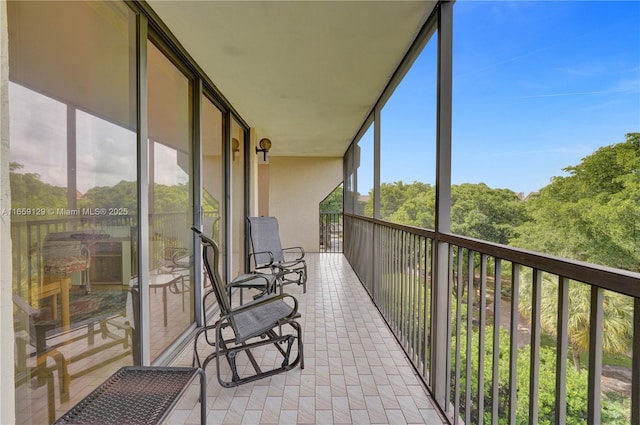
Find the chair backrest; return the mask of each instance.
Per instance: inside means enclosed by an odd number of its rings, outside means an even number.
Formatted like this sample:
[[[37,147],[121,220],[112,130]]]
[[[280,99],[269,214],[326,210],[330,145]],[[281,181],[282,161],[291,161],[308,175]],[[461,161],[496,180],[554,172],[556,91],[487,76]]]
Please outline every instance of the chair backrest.
[[[219,274],[218,268],[220,255],[219,254],[219,249],[216,243],[210,238],[197,229],[192,227],[192,230],[197,234],[200,239],[202,247],[203,264],[212,286],[213,291],[217,300],[221,315],[227,314],[231,309],[229,298],[228,299],[226,288]]]
[[[279,233],[279,226],[276,217],[248,217],[251,244],[254,255],[254,259],[256,267],[270,262],[270,255],[263,252],[271,252],[275,262],[283,262],[284,258]]]

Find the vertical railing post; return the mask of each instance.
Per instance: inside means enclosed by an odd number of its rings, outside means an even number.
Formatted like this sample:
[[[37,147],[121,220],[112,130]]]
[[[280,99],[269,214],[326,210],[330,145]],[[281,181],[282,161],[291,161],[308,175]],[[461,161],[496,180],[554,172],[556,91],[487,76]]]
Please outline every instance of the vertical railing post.
[[[498,425],[499,416],[500,386],[500,375],[499,360],[501,356],[500,347],[500,332],[502,324],[500,319],[502,310],[502,267],[500,258],[495,257],[494,276],[494,308],[493,315],[494,319],[493,324],[493,354],[492,385],[491,390],[492,410],[491,421],[492,425]]]
[[[478,329],[478,363],[477,388],[478,392],[477,394],[478,420],[483,422],[484,418],[485,382],[485,358],[486,314],[486,302],[487,260],[487,256],[484,254],[480,254],[480,272],[478,308],[478,318],[479,322]]]
[[[556,402],[555,406],[556,416],[555,425],[561,425],[566,423],[566,380],[568,348],[569,290],[569,279],[560,276],[558,288],[558,310],[556,351],[557,355],[556,374]]]
[[[588,384],[587,415],[587,423],[593,425],[601,423],[601,387],[602,365],[603,356],[602,354],[603,324],[603,299],[604,289],[592,285],[591,292],[589,350]]]
[[[515,425],[517,417],[517,379],[518,373],[517,369],[518,347],[518,338],[514,337],[517,333],[519,325],[519,303],[520,267],[517,263],[512,263],[511,298],[510,325],[509,327],[511,335],[509,353],[509,404],[508,421],[509,425]]]
[[[531,328],[529,376],[529,425],[537,425],[539,416],[539,381],[541,330],[540,316],[542,291],[542,271],[533,268],[533,275],[531,300]]]
[[[635,298],[634,304],[633,327],[632,358],[632,382],[631,405],[631,423],[640,424],[640,298]]]

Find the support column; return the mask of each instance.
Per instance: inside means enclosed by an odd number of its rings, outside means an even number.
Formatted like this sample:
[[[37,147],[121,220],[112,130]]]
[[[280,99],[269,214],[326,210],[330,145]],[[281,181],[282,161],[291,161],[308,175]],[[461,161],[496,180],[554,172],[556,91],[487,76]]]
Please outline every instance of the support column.
[[[448,382],[449,329],[448,316],[449,302],[448,257],[449,247],[447,243],[440,241],[439,234],[450,232],[451,184],[451,141],[452,97],[452,46],[453,2],[444,2],[439,4],[438,21],[437,109],[436,196],[436,237],[434,242],[433,273],[433,305],[431,345],[431,372],[433,396],[441,406],[446,406]]]

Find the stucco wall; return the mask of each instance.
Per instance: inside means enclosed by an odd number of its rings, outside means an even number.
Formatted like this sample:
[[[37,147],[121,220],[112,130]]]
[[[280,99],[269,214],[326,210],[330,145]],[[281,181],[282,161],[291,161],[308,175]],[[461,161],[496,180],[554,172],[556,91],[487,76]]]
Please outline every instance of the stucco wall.
[[[15,423],[15,407],[14,378],[13,374],[14,368],[13,349],[14,345],[12,295],[12,262],[10,232],[10,214],[0,214],[0,381],[3,389],[7,389],[0,398],[0,423],[5,424]],[[7,30],[6,1],[0,0],[0,210],[4,208],[10,208],[9,173],[9,124],[8,101],[8,39]]]
[[[270,164],[269,175],[270,182],[269,205],[269,215],[277,217],[280,224],[280,235],[283,246],[301,246],[308,252],[319,252],[319,204],[342,180],[342,158],[324,157],[277,157],[273,156],[268,159]]]

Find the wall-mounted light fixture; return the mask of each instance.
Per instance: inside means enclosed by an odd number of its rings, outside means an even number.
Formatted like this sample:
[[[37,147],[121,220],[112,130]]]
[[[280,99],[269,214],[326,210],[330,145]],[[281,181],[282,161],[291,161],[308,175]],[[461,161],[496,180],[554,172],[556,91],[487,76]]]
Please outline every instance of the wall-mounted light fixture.
[[[232,138],[232,160],[235,161],[235,154],[240,151],[239,146],[239,140],[235,138]]]
[[[256,153],[257,155],[259,151],[263,153],[263,159],[265,162],[267,158],[267,154],[270,149],[272,145],[271,141],[267,138],[264,138],[259,141],[259,147],[256,147]]]

